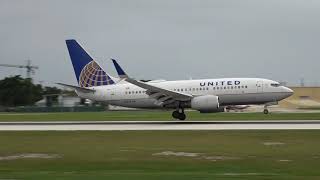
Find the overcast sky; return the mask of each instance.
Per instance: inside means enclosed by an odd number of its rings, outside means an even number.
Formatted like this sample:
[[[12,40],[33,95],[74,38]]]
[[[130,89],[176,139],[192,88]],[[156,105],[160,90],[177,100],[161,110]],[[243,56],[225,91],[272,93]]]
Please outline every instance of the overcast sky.
[[[34,77],[37,82],[42,81],[46,84],[57,82],[76,84],[76,80],[65,44],[65,39],[77,39],[107,72],[114,75],[115,71],[109,58],[116,58],[128,74],[138,79],[164,79],[171,80],[176,79],[234,77],[261,77],[281,81],[286,81],[293,85],[298,84],[301,78],[305,79],[306,84],[313,85],[320,85],[320,0],[167,0],[103,0],[99,1],[91,0],[76,0],[72,1],[64,0],[0,0],[0,63],[25,64],[27,59],[31,59],[33,64],[40,66]],[[0,78],[17,74],[25,75],[25,70],[0,67]]]

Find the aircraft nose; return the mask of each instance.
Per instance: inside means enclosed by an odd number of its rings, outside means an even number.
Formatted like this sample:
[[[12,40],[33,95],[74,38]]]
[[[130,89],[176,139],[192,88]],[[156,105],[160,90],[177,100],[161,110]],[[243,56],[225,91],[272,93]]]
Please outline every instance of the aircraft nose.
[[[291,96],[294,92],[293,90],[287,87],[283,87],[284,92],[287,93],[288,96],[287,97]]]

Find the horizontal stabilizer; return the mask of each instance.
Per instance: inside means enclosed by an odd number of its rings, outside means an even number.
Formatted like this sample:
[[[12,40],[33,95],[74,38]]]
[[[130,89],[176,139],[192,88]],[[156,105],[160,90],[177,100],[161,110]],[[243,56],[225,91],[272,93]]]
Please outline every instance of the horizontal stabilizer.
[[[76,90],[80,92],[86,93],[90,93],[95,92],[95,90],[81,87],[72,85],[70,85],[62,83],[56,83],[56,84],[64,86],[70,88],[74,90]]]

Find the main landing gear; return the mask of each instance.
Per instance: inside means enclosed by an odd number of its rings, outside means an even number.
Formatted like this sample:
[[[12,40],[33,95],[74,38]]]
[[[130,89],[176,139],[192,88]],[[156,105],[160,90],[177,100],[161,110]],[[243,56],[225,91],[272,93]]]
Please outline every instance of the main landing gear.
[[[185,120],[186,118],[186,116],[184,112],[184,109],[178,109],[180,110],[173,111],[172,116],[173,118],[181,120]]]

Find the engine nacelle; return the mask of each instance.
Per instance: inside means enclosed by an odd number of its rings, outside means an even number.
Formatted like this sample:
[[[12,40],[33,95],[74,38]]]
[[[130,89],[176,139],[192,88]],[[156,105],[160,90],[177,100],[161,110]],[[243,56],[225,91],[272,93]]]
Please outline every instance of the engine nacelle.
[[[202,113],[209,113],[220,112],[224,112],[224,107],[220,107],[219,104],[219,100],[218,96],[212,95],[206,95],[202,96],[194,97],[191,101],[191,108],[199,111]]]

